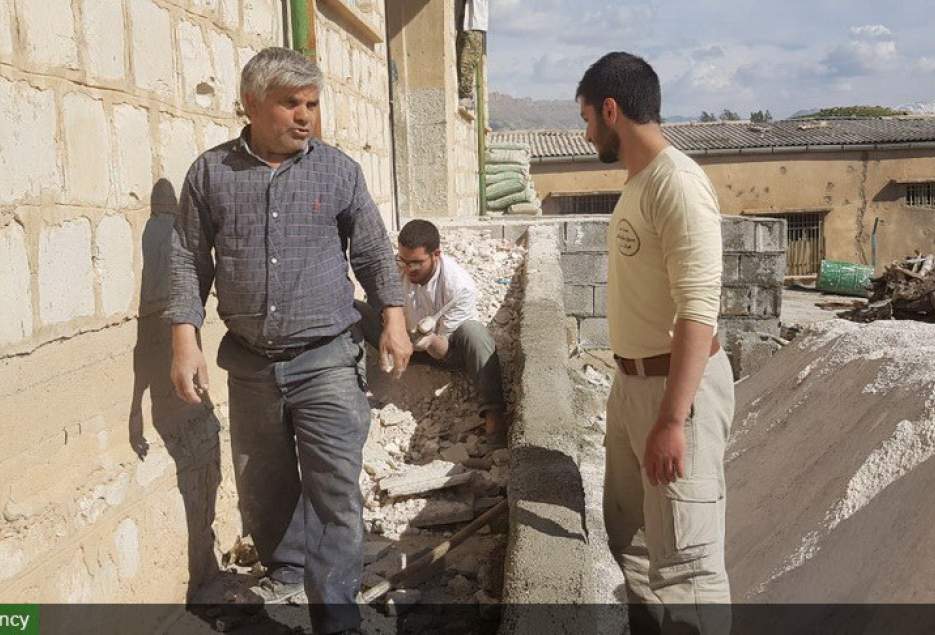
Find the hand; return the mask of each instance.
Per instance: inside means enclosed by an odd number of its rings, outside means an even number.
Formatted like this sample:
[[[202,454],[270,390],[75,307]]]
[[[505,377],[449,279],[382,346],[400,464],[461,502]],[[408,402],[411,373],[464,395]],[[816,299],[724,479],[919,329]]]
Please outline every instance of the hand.
[[[686,442],[682,423],[667,423],[657,422],[653,427],[647,439],[644,455],[644,467],[649,482],[654,486],[673,482],[680,478],[684,477],[684,458]]]
[[[449,347],[449,343],[447,338],[436,334],[429,334],[416,341],[414,345],[414,350],[427,352],[434,360],[442,360],[446,357]]]
[[[194,327],[186,324],[173,326],[173,354],[170,375],[172,383],[179,398],[188,403],[193,404],[202,403],[201,395],[208,392],[208,378],[206,361],[202,351],[197,344]]]
[[[383,328],[380,339],[379,346],[380,360],[389,355],[393,360],[393,371],[394,377],[399,378],[407,367],[413,350],[412,343],[406,329],[405,319],[402,307],[385,307],[383,313]]]

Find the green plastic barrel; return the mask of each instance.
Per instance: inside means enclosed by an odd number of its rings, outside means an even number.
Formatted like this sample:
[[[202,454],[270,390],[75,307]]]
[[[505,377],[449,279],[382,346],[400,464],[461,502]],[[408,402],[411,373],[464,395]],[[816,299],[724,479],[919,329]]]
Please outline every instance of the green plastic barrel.
[[[822,260],[816,286],[818,290],[834,294],[865,297],[869,294],[868,285],[874,271],[873,267],[864,265],[840,261]]]

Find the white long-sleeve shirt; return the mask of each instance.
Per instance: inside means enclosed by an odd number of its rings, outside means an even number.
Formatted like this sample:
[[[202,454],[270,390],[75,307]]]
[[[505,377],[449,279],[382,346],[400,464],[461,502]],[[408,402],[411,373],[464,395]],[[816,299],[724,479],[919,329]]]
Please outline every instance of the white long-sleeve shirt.
[[[467,31],[474,30],[487,32],[488,28],[489,16],[488,0],[466,0],[463,26],[463,30]]]
[[[405,312],[408,330],[412,331],[422,319],[433,315],[453,299],[458,298],[449,309],[439,319],[434,333],[448,338],[461,324],[470,319],[477,319],[476,299],[477,295],[476,286],[470,275],[449,256],[442,254],[435,272],[428,282],[423,285],[413,284],[404,274],[402,280],[405,298]]]

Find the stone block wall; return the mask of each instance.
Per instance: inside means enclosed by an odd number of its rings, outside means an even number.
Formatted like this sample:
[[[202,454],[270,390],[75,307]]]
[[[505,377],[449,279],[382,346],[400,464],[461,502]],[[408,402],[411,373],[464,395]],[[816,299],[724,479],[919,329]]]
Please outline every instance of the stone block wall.
[[[185,406],[175,398],[169,381],[170,351],[169,326],[158,317],[167,300],[167,248],[182,179],[197,153],[238,135],[241,123],[235,112],[240,67],[261,47],[283,42],[280,0],[0,0],[0,267],[0,479],[0,602],[180,602],[217,568],[217,556],[240,533],[227,447],[225,380],[212,361],[223,329],[210,302],[202,339],[207,354],[215,409]]]
[[[455,143],[451,156],[454,167],[454,200],[457,206],[456,213],[457,217],[476,217],[479,213],[479,171],[477,139],[477,133],[474,116],[465,116],[464,111],[459,111],[459,115],[454,118],[454,125]]]
[[[322,136],[324,140],[340,148],[356,160],[362,167],[370,194],[380,209],[387,228],[393,229],[395,220],[392,153],[388,88],[387,47],[386,42],[371,42],[345,22],[327,3],[318,3],[315,24],[318,62],[325,77],[325,86],[322,92]],[[362,3],[349,0],[340,0],[349,6],[379,34],[385,33],[385,8],[383,1]]]

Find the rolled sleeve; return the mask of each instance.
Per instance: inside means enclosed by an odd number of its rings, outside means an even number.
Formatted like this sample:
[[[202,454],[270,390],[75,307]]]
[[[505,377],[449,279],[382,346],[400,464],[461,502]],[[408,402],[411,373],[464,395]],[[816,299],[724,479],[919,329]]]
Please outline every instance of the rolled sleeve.
[[[173,324],[190,324],[200,329],[205,319],[205,304],[214,279],[215,269],[212,253],[214,238],[213,227],[202,195],[194,181],[196,170],[194,166],[186,178],[180,198],[179,207],[171,239],[170,266],[170,297],[165,316]]]
[[[654,221],[660,235],[672,300],[676,308],[676,319],[689,320],[716,327],[720,304],[722,266],[721,220],[716,197],[711,186],[703,176],[683,171],[673,173],[659,190]]]
[[[368,192],[363,174],[359,165],[355,164],[353,190],[348,207],[340,213],[339,218],[343,235],[348,239],[350,263],[355,275],[367,294],[368,303],[379,311],[385,306],[404,306],[404,298],[395,263],[394,253],[379,211]]]

